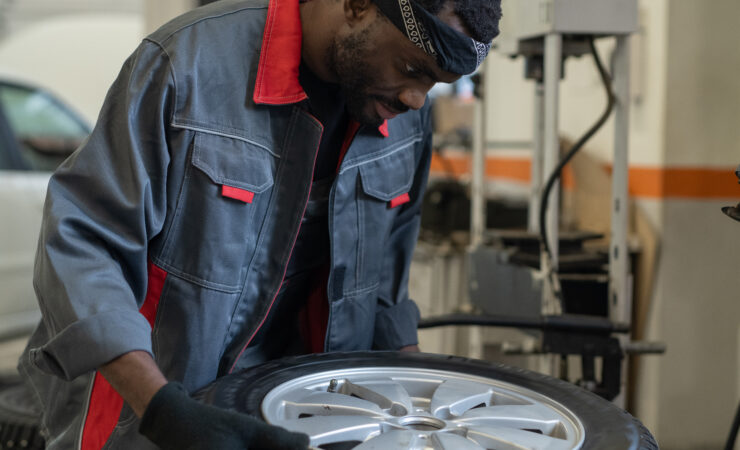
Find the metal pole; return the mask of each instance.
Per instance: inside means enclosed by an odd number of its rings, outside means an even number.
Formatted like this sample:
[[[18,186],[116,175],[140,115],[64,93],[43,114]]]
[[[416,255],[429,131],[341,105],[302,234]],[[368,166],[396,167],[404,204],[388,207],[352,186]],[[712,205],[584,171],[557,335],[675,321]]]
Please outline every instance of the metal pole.
[[[556,167],[560,156],[559,147],[558,119],[559,107],[559,84],[561,75],[562,55],[562,36],[556,33],[552,33],[545,36],[544,73],[544,131],[542,136],[543,158],[540,186],[544,186],[548,177]],[[542,315],[561,314],[561,310],[559,302],[554,293],[555,289],[552,285],[552,280],[548,275],[551,270],[557,271],[558,259],[559,182],[554,185],[548,201],[548,210],[545,223],[547,229],[549,246],[552,253],[551,261],[543,250],[541,257],[541,272],[544,276],[544,284],[542,304]],[[543,355],[539,360],[539,371],[556,377],[560,367],[560,355]]]
[[[630,58],[629,35],[617,36],[617,44],[612,60],[613,86],[616,99],[615,108],[613,171],[610,253],[609,313],[611,321],[630,323],[632,311],[632,285],[630,271],[629,249],[627,241],[629,221],[628,174],[629,119],[630,95]],[[623,372],[621,393],[612,401],[620,407],[625,407],[625,389],[628,364],[626,360],[622,367]],[[620,340],[623,346],[630,340],[628,336],[621,336]]]
[[[627,242],[628,230],[629,200],[628,195],[628,150],[629,128],[630,84],[630,59],[629,36],[619,36],[617,40],[617,44],[613,57],[613,68],[614,92],[616,97],[615,108],[612,204],[610,252],[610,318],[615,321],[629,323],[631,316],[631,287],[628,244]]]
[[[544,102],[543,167],[542,180],[540,184],[544,185],[548,176],[553,172],[560,158],[558,125],[559,103],[559,84],[561,76],[562,56],[562,36],[556,33],[550,33],[545,38]],[[549,247],[552,253],[552,260],[548,260],[544,251],[541,257],[541,265],[543,273],[547,274],[550,269],[557,271],[558,266],[559,202],[559,191],[560,183],[556,182],[550,195],[546,220]],[[543,303],[543,314],[555,314],[560,312],[560,305],[554,293],[550,278],[546,276]]]
[[[475,100],[475,105],[473,129],[474,134],[472,164],[471,205],[471,247],[475,249],[483,244],[483,237],[485,230],[486,219],[485,190],[485,156],[486,152],[485,145],[486,139],[485,126],[486,122],[485,117],[486,106],[485,85],[485,71],[481,76],[482,84],[480,87],[481,98]]]
[[[536,80],[535,85],[534,123],[533,136],[533,145],[531,159],[531,180],[530,195],[528,215],[528,231],[532,233],[539,233],[539,224],[538,217],[540,205],[540,197],[543,186],[543,160],[544,144],[543,140],[544,134],[544,95],[545,89],[542,81]]]

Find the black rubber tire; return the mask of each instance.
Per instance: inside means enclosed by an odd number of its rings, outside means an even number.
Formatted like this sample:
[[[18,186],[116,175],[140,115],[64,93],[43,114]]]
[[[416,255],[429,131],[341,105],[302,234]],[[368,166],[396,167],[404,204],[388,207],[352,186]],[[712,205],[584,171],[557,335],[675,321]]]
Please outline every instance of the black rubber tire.
[[[418,353],[378,352],[358,352],[354,353],[334,353],[287,358],[270,362],[218,379],[195,394],[196,398],[206,403],[262,418],[260,408],[263,398],[275,387],[283,383],[302,376],[336,369],[386,366],[436,369],[463,373],[495,379],[523,387],[544,395],[560,403],[572,411],[583,423],[585,430],[583,449],[616,450],[653,450],[659,447],[650,433],[638,420],[608,401],[572,384],[544,375],[503,365],[458,357]]]
[[[41,413],[31,393],[23,382],[18,381],[10,384],[5,384],[0,387],[0,450],[11,449],[41,450],[45,448],[45,442],[39,431],[39,425]]]

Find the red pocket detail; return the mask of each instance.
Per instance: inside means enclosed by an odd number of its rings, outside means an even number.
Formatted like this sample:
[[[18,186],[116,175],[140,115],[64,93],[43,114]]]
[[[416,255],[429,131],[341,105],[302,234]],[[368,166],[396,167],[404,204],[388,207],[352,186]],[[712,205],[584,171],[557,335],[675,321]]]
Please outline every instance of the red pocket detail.
[[[246,190],[233,187],[225,185],[222,185],[222,195],[225,197],[241,201],[245,203],[252,203],[255,195],[254,193]]]
[[[408,193],[405,193],[395,198],[390,201],[390,208],[395,208],[404,204],[410,202],[410,197]]]

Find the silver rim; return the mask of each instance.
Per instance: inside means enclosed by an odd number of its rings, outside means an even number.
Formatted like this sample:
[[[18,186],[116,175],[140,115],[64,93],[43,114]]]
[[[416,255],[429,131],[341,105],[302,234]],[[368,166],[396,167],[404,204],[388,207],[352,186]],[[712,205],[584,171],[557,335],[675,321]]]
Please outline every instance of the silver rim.
[[[417,368],[374,367],[327,371],[298,378],[277,386],[266,395],[261,405],[263,416],[268,423],[310,435],[312,447],[354,448],[358,450],[427,449],[495,449],[499,450],[546,449],[558,450],[581,448],[585,433],[582,423],[570,410],[546,396],[510,383],[456,372]]]

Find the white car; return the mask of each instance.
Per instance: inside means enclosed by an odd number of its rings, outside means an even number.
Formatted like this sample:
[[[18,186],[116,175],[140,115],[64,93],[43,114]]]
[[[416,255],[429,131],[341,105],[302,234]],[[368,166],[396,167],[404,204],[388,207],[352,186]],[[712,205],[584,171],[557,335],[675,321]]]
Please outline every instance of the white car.
[[[89,133],[108,89],[126,58],[136,47],[143,36],[143,18],[136,14],[81,14],[59,15],[21,28],[0,40],[0,174],[0,341],[17,336],[21,337],[33,329],[40,316],[32,284],[33,265],[47,184],[53,169],[70,154]],[[18,356],[4,358],[0,345],[0,361],[14,361]]]
[[[68,156],[73,152],[90,131],[89,124],[77,114],[47,91],[25,83],[0,77],[0,340],[24,335],[31,331],[38,321],[40,316],[32,284],[33,264],[47,185],[52,171]]]

